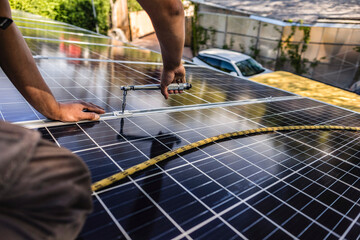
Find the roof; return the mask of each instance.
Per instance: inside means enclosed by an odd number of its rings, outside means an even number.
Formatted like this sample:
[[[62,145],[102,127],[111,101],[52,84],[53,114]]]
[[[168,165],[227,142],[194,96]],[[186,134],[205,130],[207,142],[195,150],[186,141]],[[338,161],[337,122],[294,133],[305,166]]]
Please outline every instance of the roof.
[[[336,0],[332,1],[324,0],[304,0],[300,1],[270,0],[253,0],[249,1],[231,0],[191,0],[191,1],[219,8],[240,12],[244,14],[259,16],[283,21],[291,19],[295,21],[302,20],[306,23],[314,23],[321,19],[353,20],[360,20],[360,5],[358,0]]]
[[[228,50],[213,48],[212,49],[208,49],[200,51],[200,54],[206,54],[215,55],[220,57],[225,58],[228,60],[236,62],[248,59],[250,56],[236,52]]]

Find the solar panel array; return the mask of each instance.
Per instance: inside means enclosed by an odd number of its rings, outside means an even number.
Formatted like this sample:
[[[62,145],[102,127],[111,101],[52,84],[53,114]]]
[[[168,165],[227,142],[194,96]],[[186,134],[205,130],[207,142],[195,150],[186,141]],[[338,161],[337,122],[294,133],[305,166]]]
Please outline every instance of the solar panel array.
[[[94,208],[78,238],[83,239],[307,239],[356,239],[360,233],[360,154],[359,133],[339,131],[294,131],[290,132],[255,135],[218,142],[178,156],[125,179],[109,188],[93,194]],[[170,150],[209,137],[223,133],[269,126],[326,124],[356,126],[360,120],[360,114],[305,98],[297,98],[291,93],[186,63],[187,81],[192,83],[193,89],[180,95],[174,95],[166,102],[158,91],[147,91],[129,92],[127,110],[150,109],[162,107],[169,109],[176,106],[195,106],[199,104],[235,102],[233,106],[171,112],[167,111],[140,116],[63,126],[39,128],[43,137],[78,154],[87,164],[92,174],[92,180],[96,181]],[[59,101],[80,100],[90,101],[103,107],[109,112],[120,110],[122,102],[121,85],[158,83],[161,70],[161,56],[157,53],[114,40],[80,28],[20,12],[14,12],[14,19],[24,35],[44,78]],[[14,122],[45,118],[30,106],[12,85],[2,72],[0,78],[1,88],[0,113],[3,120]],[[268,99],[265,101],[242,104],[247,100]]]

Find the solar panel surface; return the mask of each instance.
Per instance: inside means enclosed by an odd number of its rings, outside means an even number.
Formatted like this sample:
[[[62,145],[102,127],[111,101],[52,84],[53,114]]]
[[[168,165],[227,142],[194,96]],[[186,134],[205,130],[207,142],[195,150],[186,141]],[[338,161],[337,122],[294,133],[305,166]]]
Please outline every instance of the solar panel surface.
[[[360,233],[360,182],[359,133],[338,131],[295,131],[291,132],[255,135],[218,142],[173,158],[123,180],[107,189],[94,193],[94,211],[88,218],[79,239],[311,239],[356,239]],[[81,123],[65,126],[40,128],[43,137],[71,150],[83,158],[92,173],[92,180],[96,181],[172,149],[209,137],[223,133],[269,126],[330,124],[356,126],[360,119],[360,114],[305,98],[293,99],[293,94],[196,66],[187,66],[187,79],[194,87],[182,95],[173,96],[166,102],[158,92],[132,92],[128,94],[128,110],[147,109],[212,103],[239,102],[233,106],[173,112],[165,112],[89,123]],[[86,41],[82,44],[66,42],[59,37],[72,35],[20,28],[24,35],[53,39],[27,39],[33,54],[48,57],[36,60],[41,72],[57,99],[61,101],[80,99],[93,102],[105,108],[107,112],[119,110],[123,100],[119,85],[147,84],[159,82],[161,55],[147,50],[128,48],[128,45],[92,36],[81,37],[76,41]],[[45,118],[28,105],[2,72],[0,76],[1,88],[0,112],[2,119],[12,122]],[[68,25],[38,18],[34,22],[28,14],[15,12],[15,22],[19,19],[29,27],[47,29],[55,25],[64,26],[63,31],[78,33],[83,31]],[[76,59],[62,52],[63,47],[81,52],[76,58],[91,58],[93,61]],[[242,105],[244,100],[269,98],[265,102]],[[107,46],[96,46],[99,40]]]

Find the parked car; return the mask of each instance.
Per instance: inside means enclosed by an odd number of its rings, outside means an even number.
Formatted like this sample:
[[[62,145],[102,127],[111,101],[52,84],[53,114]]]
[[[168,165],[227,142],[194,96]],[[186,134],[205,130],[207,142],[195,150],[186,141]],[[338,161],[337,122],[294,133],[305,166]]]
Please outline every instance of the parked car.
[[[221,49],[216,49],[214,48],[201,51],[199,53],[196,57],[193,58],[193,62],[198,65],[207,66],[213,69],[218,69],[232,75],[237,76],[248,78],[261,74],[272,72],[271,70],[265,68],[259,63],[249,56],[244,54],[233,51]]]

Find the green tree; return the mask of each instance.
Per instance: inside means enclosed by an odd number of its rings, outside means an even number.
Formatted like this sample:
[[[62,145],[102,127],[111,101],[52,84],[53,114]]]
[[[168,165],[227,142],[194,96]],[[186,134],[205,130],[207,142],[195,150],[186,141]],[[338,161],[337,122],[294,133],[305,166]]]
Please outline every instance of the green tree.
[[[139,3],[135,0],[127,0],[128,7],[128,11],[130,12],[134,12],[143,10]]]
[[[96,11],[96,19],[93,14],[92,1],[90,0],[54,0],[50,1],[46,0],[9,0],[10,4],[13,9],[21,10],[46,17],[51,19],[60,21],[71,24],[90,30],[95,31],[96,29],[96,23],[99,27],[100,33],[106,34],[109,27],[109,20],[110,4],[109,0],[94,0],[94,3]]]

